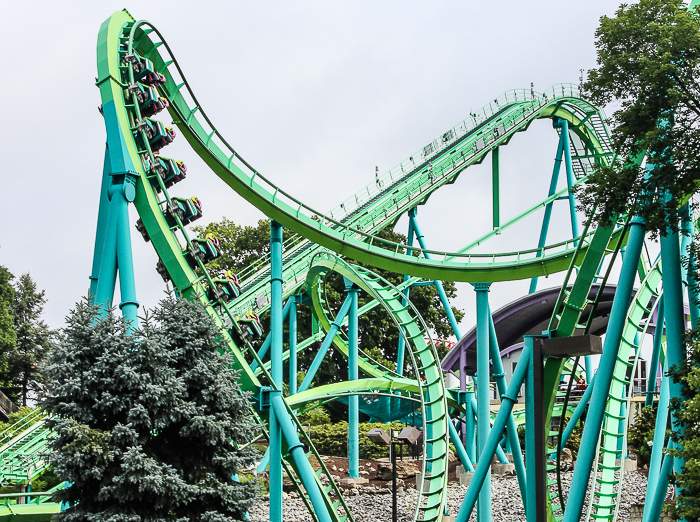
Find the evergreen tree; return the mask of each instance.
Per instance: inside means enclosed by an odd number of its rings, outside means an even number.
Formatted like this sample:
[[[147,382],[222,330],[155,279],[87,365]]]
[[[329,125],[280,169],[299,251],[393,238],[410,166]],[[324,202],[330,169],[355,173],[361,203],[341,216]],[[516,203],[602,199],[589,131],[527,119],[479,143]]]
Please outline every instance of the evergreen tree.
[[[15,344],[16,338],[16,333],[14,327],[14,318],[12,314],[12,307],[14,299],[14,289],[10,283],[14,277],[4,266],[0,266],[0,389],[4,389],[9,385],[7,369],[8,365],[9,354]]]
[[[250,419],[248,398],[237,385],[237,374],[229,369],[230,358],[223,355],[226,345],[212,320],[198,304],[169,297],[143,319],[141,329],[130,334],[124,320],[86,303],[79,303],[67,319],[67,324],[49,355],[46,371],[49,392],[43,407],[54,416],[49,422],[57,436],[52,445],[51,467],[71,486],[56,494],[59,499],[70,503],[70,508],[55,517],[59,522],[108,521],[112,522],[171,521],[197,520],[223,522],[241,520],[253,502],[257,487],[254,482],[236,482],[233,477],[255,463],[257,453],[252,446],[240,448],[255,437],[259,429]]]
[[[13,347],[9,352],[7,377],[9,382],[6,394],[13,400],[25,407],[29,398],[37,399],[38,392],[44,380],[43,376],[39,369],[45,358],[49,348],[51,332],[46,324],[40,319],[45,302],[44,291],[38,292],[36,285],[29,274],[23,274],[15,285],[14,298],[12,305],[16,335],[16,340]]]

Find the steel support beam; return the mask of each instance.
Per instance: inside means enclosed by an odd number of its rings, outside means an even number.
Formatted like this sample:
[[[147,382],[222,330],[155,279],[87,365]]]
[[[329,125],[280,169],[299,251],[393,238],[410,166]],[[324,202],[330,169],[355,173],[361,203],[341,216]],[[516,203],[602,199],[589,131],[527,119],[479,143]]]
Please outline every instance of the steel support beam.
[[[283,228],[279,223],[271,221],[271,325],[270,329],[271,343],[271,371],[272,385],[278,390],[282,390],[283,380],[283,306],[282,302],[283,296],[282,244]],[[271,522],[282,522],[283,516],[282,500],[283,488],[282,459],[282,438],[281,423],[283,419],[278,416],[278,408],[271,408],[269,418],[269,514]]]
[[[596,452],[597,442],[601,431],[607,398],[629,306],[631,300],[638,262],[643,244],[645,231],[644,222],[638,218],[633,218],[631,222],[627,249],[611,311],[602,354],[596,376],[586,421],[584,428],[571,488],[564,513],[563,522],[578,522],[581,512]]]

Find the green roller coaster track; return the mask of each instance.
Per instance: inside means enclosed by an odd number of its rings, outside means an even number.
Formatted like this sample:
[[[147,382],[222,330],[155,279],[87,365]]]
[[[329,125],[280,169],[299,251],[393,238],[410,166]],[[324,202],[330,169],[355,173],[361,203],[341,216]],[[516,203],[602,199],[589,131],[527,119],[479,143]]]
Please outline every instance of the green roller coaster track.
[[[609,278],[598,273],[606,255],[615,255],[627,240],[628,222],[586,231],[579,237],[534,249],[495,254],[472,253],[477,246],[566,195],[585,180],[597,165],[609,165],[616,160],[602,112],[580,97],[577,86],[562,83],[541,94],[529,89],[508,91],[437,138],[329,212],[316,211],[277,186],[256,170],[223,138],[200,105],[164,37],[150,22],[134,20],[127,11],[118,11],[104,23],[99,33],[97,49],[98,81],[107,133],[107,148],[90,293],[111,302],[111,293],[104,294],[104,262],[110,228],[109,196],[114,177],[121,176],[138,213],[145,237],[152,243],[162,264],[161,272],[185,298],[200,301],[225,334],[245,391],[258,392],[263,384],[281,388],[271,377],[270,368],[241,333],[241,318],[251,311],[266,311],[270,305],[271,257],[266,256],[238,274],[241,295],[227,302],[209,298],[207,289],[215,288],[214,278],[198,255],[179,215],[167,216],[173,201],[163,180],[154,169],[159,156],[148,141],[152,138],[135,93],[135,57],[151,60],[154,71],[164,76],[156,91],[169,102],[167,110],[189,145],[231,189],[293,234],[283,243],[283,296],[306,292],[314,315],[323,330],[296,346],[301,351],[333,329],[333,319],[325,295],[326,278],[333,273],[343,275],[373,299],[359,311],[360,315],[379,305],[389,313],[407,345],[413,376],[404,376],[361,353],[357,362],[362,378],[313,387],[284,399],[285,408],[304,443],[322,466],[313,476],[332,521],[353,520],[343,495],[294,414],[341,397],[366,394],[391,397],[398,393],[420,406],[425,431],[423,477],[414,520],[441,521],[446,503],[450,411],[465,411],[446,391],[442,370],[428,327],[403,292],[421,279],[488,283],[534,278],[566,271],[566,278],[549,328],[553,337],[568,337],[590,326],[580,323],[583,311],[597,305],[599,295],[589,298],[593,283]],[[572,186],[557,192],[455,252],[436,251],[387,241],[376,234],[418,205],[425,204],[435,190],[453,183],[466,168],[479,163],[539,118],[564,122],[571,154]],[[649,269],[629,308],[607,401],[587,516],[595,520],[616,518],[622,471],[618,464],[620,439],[624,439],[630,389],[628,378],[629,355],[639,356],[640,337],[646,330],[660,294],[661,268],[659,261]],[[45,427],[40,413],[34,413],[0,436],[0,483],[19,482],[35,477],[46,468],[45,452],[52,435]],[[547,419],[574,411],[555,402],[562,374],[575,375],[577,365],[549,358],[544,369]],[[45,520],[60,508],[45,495],[36,495],[31,504],[0,506],[0,520]],[[284,453],[282,464],[315,521],[322,520],[296,461]],[[348,263],[348,259],[409,276],[396,287],[368,269]],[[548,518],[558,520],[565,501],[549,490]],[[350,360],[348,341],[342,331],[331,340],[337,351]],[[524,423],[527,413],[523,408],[512,413],[517,425]],[[252,411],[265,426],[269,414]],[[119,261],[120,281],[128,280]],[[491,423],[497,423],[498,415],[489,413]],[[122,291],[123,304],[133,305]],[[261,436],[270,437],[266,427]]]

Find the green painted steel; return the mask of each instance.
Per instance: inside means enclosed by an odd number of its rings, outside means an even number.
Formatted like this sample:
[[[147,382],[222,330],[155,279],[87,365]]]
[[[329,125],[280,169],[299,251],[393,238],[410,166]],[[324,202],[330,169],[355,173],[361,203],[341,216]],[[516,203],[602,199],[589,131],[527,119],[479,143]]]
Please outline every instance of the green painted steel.
[[[598,488],[593,488],[589,493],[588,518],[592,520],[613,520],[617,518],[618,503],[624,471],[623,461],[619,456],[618,442],[626,437],[627,414],[629,407],[625,408],[625,415],[620,415],[620,404],[628,405],[632,395],[631,382],[627,376],[629,369],[634,367],[640,351],[640,340],[652,321],[654,310],[659,305],[660,292],[659,287],[662,280],[661,262],[657,261],[649,272],[636,293],[627,314],[621,342],[615,363],[612,383],[609,391],[603,427],[599,443],[599,452],[600,458],[595,460],[594,479],[593,484],[599,484]]]
[[[447,397],[439,360],[427,326],[413,306],[400,290],[376,274],[365,268],[351,265],[332,253],[322,252],[314,256],[307,278],[307,293],[311,296],[314,310],[324,328],[330,329],[320,284],[330,272],[338,273],[380,302],[388,312],[404,336],[412,367],[417,374],[413,386],[417,383],[425,432],[424,454],[429,456],[424,459],[422,472],[425,482],[419,486],[419,500],[416,507],[415,520],[440,521],[444,512],[448,472],[449,421]],[[370,376],[402,382],[407,380],[389,370],[370,363],[362,357],[358,357],[358,368]],[[337,335],[335,345],[348,358],[348,345]],[[340,384],[345,390],[361,380],[356,380]],[[292,400],[297,400],[301,394],[297,394]]]

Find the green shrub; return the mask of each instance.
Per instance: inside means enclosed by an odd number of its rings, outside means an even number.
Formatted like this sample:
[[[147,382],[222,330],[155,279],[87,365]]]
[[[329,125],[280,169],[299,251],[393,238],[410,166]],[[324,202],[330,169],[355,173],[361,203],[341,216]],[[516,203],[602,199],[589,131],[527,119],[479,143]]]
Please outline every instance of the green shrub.
[[[306,425],[317,426],[331,423],[331,418],[327,411],[323,406],[319,406],[302,414],[298,416],[298,418],[302,425]]]
[[[656,406],[647,406],[642,408],[636,417],[634,424],[631,425],[628,431],[628,444],[634,448],[639,460],[638,467],[649,463],[651,455],[651,447],[648,443],[653,441],[657,410]]]
[[[343,457],[347,457],[348,433],[349,426],[346,420],[335,424],[312,425],[310,429],[310,437],[318,452],[323,455]],[[374,444],[366,435],[369,430],[375,428],[381,428],[388,432],[390,428],[397,430],[403,428],[405,425],[401,423],[395,422],[390,424],[378,423],[359,423],[359,440],[360,458],[371,460],[389,456],[389,447],[385,445]]]

